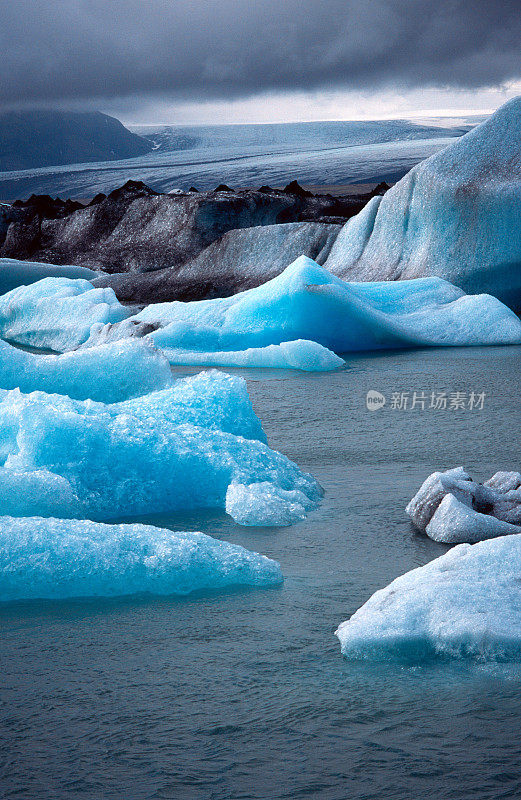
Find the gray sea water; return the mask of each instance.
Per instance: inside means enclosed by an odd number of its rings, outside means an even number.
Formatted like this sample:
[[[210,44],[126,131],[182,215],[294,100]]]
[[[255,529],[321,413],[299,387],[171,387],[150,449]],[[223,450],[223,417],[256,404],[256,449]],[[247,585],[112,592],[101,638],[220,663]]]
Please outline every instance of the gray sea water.
[[[247,371],[250,394],[273,447],[281,450],[318,478],[326,491],[321,507],[302,523],[283,529],[241,528],[220,512],[148,518],[173,528],[199,529],[279,559],[285,576],[284,587],[177,599],[144,597],[105,601],[22,604],[0,607],[1,745],[0,797],[4,800],[278,800],[289,798],[328,800],[496,800],[521,796],[521,667],[443,662],[410,667],[345,662],[332,632],[373,593],[399,575],[440,555],[447,549],[412,530],[403,507],[431,471],[463,464],[480,480],[500,469],[519,469],[520,348],[452,348],[351,356],[344,371],[327,374]],[[393,393],[426,392],[425,408],[393,409]],[[467,405],[471,394],[485,392],[483,409],[450,409],[450,394],[461,392]],[[368,412],[364,399],[371,388],[388,398],[383,410]],[[449,409],[430,409],[430,392],[447,392]]]

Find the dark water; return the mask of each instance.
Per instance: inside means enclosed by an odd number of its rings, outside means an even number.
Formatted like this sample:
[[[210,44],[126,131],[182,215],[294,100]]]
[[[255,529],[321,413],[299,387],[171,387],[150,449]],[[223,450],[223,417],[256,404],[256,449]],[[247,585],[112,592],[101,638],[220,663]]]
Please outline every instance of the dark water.
[[[413,532],[404,515],[404,505],[432,470],[463,464],[480,480],[498,469],[519,469],[520,348],[461,348],[348,358],[351,368],[337,374],[248,373],[249,389],[271,442],[319,479],[326,491],[322,506],[304,522],[286,529],[243,529],[218,513],[162,518],[162,525],[200,529],[265,553],[281,561],[286,581],[281,590],[257,590],[179,600],[150,598],[3,607],[0,611],[3,742],[0,798],[31,800],[146,800],[231,800],[296,798],[330,800],[414,800],[426,798],[489,800],[521,797],[521,668],[504,666],[440,663],[415,667],[346,663],[332,632],[374,591],[398,575],[444,553],[447,548]],[[487,392],[483,410],[394,410],[366,411],[365,394],[373,388],[390,398],[393,391]]]

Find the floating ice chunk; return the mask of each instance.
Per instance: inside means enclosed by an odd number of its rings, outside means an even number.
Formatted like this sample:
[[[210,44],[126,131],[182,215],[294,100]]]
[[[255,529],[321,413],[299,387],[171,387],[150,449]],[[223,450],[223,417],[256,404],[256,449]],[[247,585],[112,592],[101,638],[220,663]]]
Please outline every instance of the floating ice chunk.
[[[228,488],[226,496],[226,512],[242,525],[287,526],[304,519],[314,503],[309,496],[296,489],[286,490],[272,483],[266,482],[248,484],[232,483]]]
[[[513,312],[493,297],[484,295],[476,297],[466,296],[461,290],[438,278],[376,283],[345,283],[303,255],[278,276],[262,286],[226,298],[185,303],[178,301],[147,306],[132,319],[160,327],[149,335],[160,348],[191,350],[205,353],[260,348],[301,339],[314,341],[337,353],[403,347],[453,345],[521,344],[521,322]]]
[[[28,286],[21,286],[0,297],[0,337],[18,344],[61,352],[75,349],[90,338],[92,326],[118,323],[130,316],[131,311],[121,305],[111,288],[94,288],[88,281],[80,279],[72,280],[65,278],[46,278]]]
[[[249,348],[244,350],[203,352],[202,351],[165,348],[163,352],[171,364],[186,365],[197,365],[239,367],[254,367],[296,369],[306,371],[330,371],[345,366],[345,361],[331,351],[316,342],[300,340],[257,348]]]
[[[111,525],[82,520],[19,518],[0,516],[0,602],[34,599],[60,599],[74,597],[107,597],[148,592],[158,595],[186,595],[194,591],[222,589],[235,586],[268,587],[279,585],[283,580],[278,562],[233,544],[217,540],[201,533],[172,531],[141,524]]]
[[[58,265],[38,262],[24,261],[7,258],[0,258],[0,296],[22,285],[29,285],[48,277],[61,277],[71,279],[81,278],[90,281],[99,277],[97,272],[84,267],[69,265]]]
[[[328,269],[347,280],[407,279],[435,275],[452,282],[470,293],[488,292],[514,308],[521,309],[521,239],[519,223],[519,211],[521,204],[521,96],[504,105],[486,121],[444,149],[417,165],[380,199],[375,199],[356,216],[349,220],[339,235],[325,264]]]
[[[416,527],[424,533],[428,524],[442,500],[447,493],[447,481],[471,481],[470,477],[461,466],[444,472],[435,472],[428,477],[406,507],[406,512]]]
[[[49,393],[63,394],[81,401],[88,398],[108,403],[112,403],[171,386],[173,378],[169,364],[165,357],[145,340],[128,340],[58,355],[28,353],[0,340],[0,388],[7,389],[19,388],[24,394],[39,390]]]
[[[225,508],[228,488],[231,484],[267,483],[290,493],[283,501],[289,508],[294,501],[291,492],[297,490],[307,497],[310,509],[321,497],[320,487],[312,477],[301,472],[295,464],[260,441],[264,436],[241,379],[209,373],[180,381],[171,388],[131,400],[110,405],[39,393],[24,396],[17,390],[0,393],[0,498],[2,512],[13,516],[50,515],[106,519],[124,515],[128,517],[178,509]],[[240,504],[231,506],[232,515],[241,516]],[[271,519],[267,506],[263,518]],[[257,524],[262,524],[263,516],[260,510]]]
[[[433,657],[466,658],[487,661],[521,660],[521,536],[514,535],[472,545],[462,544],[441,557],[396,579],[387,587],[377,592],[347,621],[341,624],[336,632],[341,644],[342,653],[349,659],[422,661]]]
[[[447,543],[476,542],[496,536],[521,533],[521,475],[514,473],[499,472],[484,484],[473,482],[461,466],[443,473],[437,472],[428,477],[406,508],[406,512],[416,526],[436,541]]]
[[[446,494],[426,528],[427,535],[435,541],[447,543],[474,543],[495,537],[521,533],[521,526],[517,526],[501,520],[491,515],[477,512],[459,500],[452,494]]]

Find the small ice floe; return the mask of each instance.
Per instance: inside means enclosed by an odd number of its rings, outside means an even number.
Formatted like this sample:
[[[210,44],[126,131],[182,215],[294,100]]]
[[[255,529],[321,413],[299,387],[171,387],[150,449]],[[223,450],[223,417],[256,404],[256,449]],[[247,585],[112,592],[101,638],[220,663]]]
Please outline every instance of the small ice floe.
[[[396,579],[387,587],[378,591],[336,631],[343,655],[352,660],[398,660],[416,663],[437,657],[491,661],[521,661],[521,536],[515,535],[472,545],[464,544],[457,546],[441,557]]]
[[[140,524],[123,524],[111,525],[83,520],[29,517],[17,518],[2,516],[0,520],[0,603],[34,599],[59,599],[79,597],[108,597],[146,593],[158,595],[186,595],[195,591],[223,589],[236,586],[267,587],[279,585],[282,581],[280,565],[275,561],[237,545],[215,539],[202,533],[173,531]]]
[[[253,347],[242,350],[220,351],[202,351],[170,348],[164,347],[163,352],[171,365],[200,365],[230,367],[273,368],[294,369],[304,371],[332,371],[345,366],[345,361],[330,350],[315,342],[307,340],[300,339],[295,341],[283,342],[277,345],[273,344],[257,348]]]
[[[406,508],[406,512],[416,527],[435,541],[455,544],[464,542],[471,543],[499,536],[521,533],[521,474],[516,472],[499,472],[483,484],[474,482],[461,466],[444,472],[436,472],[428,477]]]

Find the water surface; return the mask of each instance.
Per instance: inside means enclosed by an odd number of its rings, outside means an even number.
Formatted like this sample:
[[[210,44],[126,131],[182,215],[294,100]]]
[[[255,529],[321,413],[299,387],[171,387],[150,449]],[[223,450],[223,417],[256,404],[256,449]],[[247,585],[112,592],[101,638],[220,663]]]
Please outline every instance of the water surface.
[[[212,512],[147,519],[174,528],[199,529],[277,558],[286,577],[282,589],[244,591],[182,599],[132,598],[122,600],[11,605],[0,607],[3,741],[0,797],[4,800],[103,800],[281,800],[285,798],[332,800],[414,800],[431,796],[445,800],[494,800],[519,797],[521,782],[521,670],[514,666],[435,663],[412,668],[386,664],[353,664],[343,660],[333,630],[376,590],[404,572],[429,561],[449,549],[413,532],[403,508],[429,472],[463,464],[479,480],[499,469],[519,469],[520,348],[452,348],[349,357],[346,371],[322,374],[252,370],[245,373],[252,398],[273,447],[281,450],[318,478],[326,490],[323,503],[305,522],[283,529],[240,528],[222,513]],[[486,392],[483,410],[429,410],[430,392]],[[393,392],[426,392],[426,409],[398,410],[390,407]],[[373,388],[387,396],[385,408],[371,413],[365,408],[365,394]]]

